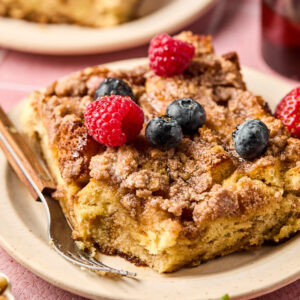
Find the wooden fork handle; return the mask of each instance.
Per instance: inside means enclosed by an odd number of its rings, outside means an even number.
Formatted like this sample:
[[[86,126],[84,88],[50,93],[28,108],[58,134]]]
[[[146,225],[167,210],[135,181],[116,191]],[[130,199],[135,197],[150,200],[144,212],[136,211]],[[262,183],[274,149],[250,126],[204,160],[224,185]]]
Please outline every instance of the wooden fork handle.
[[[38,157],[31,149],[24,138],[17,130],[6,114],[0,106],[0,146],[9,162],[12,167],[20,179],[25,185],[36,201],[38,199],[38,195],[29,179],[28,180],[28,175],[40,192],[49,192],[55,190],[56,186],[52,178],[48,174],[40,162]],[[25,172],[21,169],[23,168]]]

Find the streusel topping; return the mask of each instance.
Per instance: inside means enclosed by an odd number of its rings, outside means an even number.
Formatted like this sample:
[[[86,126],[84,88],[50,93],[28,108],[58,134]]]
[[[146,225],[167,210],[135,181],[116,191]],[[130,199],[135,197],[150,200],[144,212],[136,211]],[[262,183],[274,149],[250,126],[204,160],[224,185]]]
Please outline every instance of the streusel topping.
[[[89,68],[58,81],[49,87],[42,93],[36,93],[35,107],[44,120],[52,144],[57,146],[59,165],[62,175],[65,180],[83,184],[88,182],[90,178],[107,182],[118,189],[123,196],[121,202],[133,218],[147,210],[147,206],[156,206],[181,222],[190,234],[202,226],[205,221],[224,216],[237,216],[256,209],[274,199],[280,201],[283,191],[284,180],[281,173],[260,177],[255,170],[268,169],[275,165],[283,172],[296,166],[300,159],[300,141],[291,137],[280,120],[275,119],[270,113],[267,105],[262,98],[247,91],[241,75],[238,59],[235,53],[219,56],[213,54],[210,38],[198,36],[186,31],[176,37],[193,44],[196,48],[196,56],[185,72],[181,75],[170,78],[158,77],[146,66],[129,71],[112,71],[102,67]],[[175,99],[191,96],[205,108],[207,119],[205,124],[194,136],[185,136],[179,146],[174,149],[164,151],[151,147],[145,139],[143,133],[132,143],[116,148],[106,148],[95,142],[88,134],[84,124],[83,115],[85,108],[93,99],[96,88],[107,77],[119,77],[131,86],[136,100],[143,110],[147,121],[154,116],[165,113],[166,106]],[[261,119],[270,130],[270,140],[266,151],[263,156],[251,162],[241,159],[233,149],[232,134],[236,126],[251,118]],[[231,181],[226,181],[232,173]]]

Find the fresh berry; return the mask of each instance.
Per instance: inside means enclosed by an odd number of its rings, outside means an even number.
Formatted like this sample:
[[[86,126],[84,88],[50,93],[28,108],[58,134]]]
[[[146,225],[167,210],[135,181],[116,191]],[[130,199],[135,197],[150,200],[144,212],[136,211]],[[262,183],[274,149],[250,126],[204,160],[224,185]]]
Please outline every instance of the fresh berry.
[[[171,77],[182,73],[188,66],[194,55],[195,51],[194,46],[188,43],[173,38],[166,34],[159,34],[151,40],[150,46],[148,52],[150,66],[154,71],[156,75],[161,76]]]
[[[172,118],[168,116],[163,116],[159,117],[154,117],[147,125],[145,134],[148,141],[154,146],[161,147],[165,149],[169,149],[174,147],[178,145],[182,138],[182,130],[180,126],[177,121]]]
[[[106,78],[99,86],[96,91],[95,94],[95,99],[108,95],[115,95],[128,96],[132,99],[134,99],[134,96],[131,88],[127,83],[122,80],[118,78]]]
[[[278,105],[275,112],[275,116],[280,119],[281,119],[284,125],[286,126],[293,137],[300,138],[300,87],[298,87],[294,89],[284,97]]]
[[[167,115],[175,119],[181,127],[184,134],[192,134],[196,132],[198,128],[204,124],[206,120],[206,114],[204,109],[199,103],[194,100],[190,98],[179,99],[174,101],[168,105],[166,112]]]
[[[269,130],[265,124],[261,121],[256,119],[250,119],[241,124],[237,128],[233,133],[234,146],[236,151],[242,158],[247,159],[253,159],[261,155],[265,150],[267,146],[269,138]]]
[[[110,96],[105,96],[93,102],[88,105],[84,114],[86,127],[87,127],[91,136],[100,143],[110,147],[121,146],[126,142],[130,142],[138,135],[142,128],[144,121],[144,116],[143,112],[138,105],[129,98],[117,95],[112,95]]]

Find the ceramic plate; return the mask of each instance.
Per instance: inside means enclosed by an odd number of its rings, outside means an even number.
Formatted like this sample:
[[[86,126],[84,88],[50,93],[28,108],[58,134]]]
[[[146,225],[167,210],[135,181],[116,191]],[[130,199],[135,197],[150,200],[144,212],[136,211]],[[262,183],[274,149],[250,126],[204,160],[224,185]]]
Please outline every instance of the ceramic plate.
[[[116,257],[102,256],[102,260],[109,265],[138,273],[136,279],[123,278],[115,279],[98,276],[91,272],[84,271],[69,263],[62,258],[51,249],[48,243],[46,232],[46,216],[42,203],[34,202],[7,163],[2,153],[0,153],[0,188],[1,192],[0,209],[0,245],[5,249],[20,263],[44,279],[57,286],[74,293],[94,299],[149,300],[165,299],[180,300],[220,299],[220,297],[227,293],[234,299],[246,299],[266,293],[292,282],[300,277],[300,238],[299,234],[286,242],[276,246],[267,246],[257,251],[234,254],[205,263],[195,268],[184,269],[174,273],[161,275],[147,268],[134,266],[122,258]],[[264,97],[273,109],[277,101],[291,89],[289,84],[251,69],[243,68],[245,80],[250,90]],[[145,63],[146,59],[139,59],[112,63],[109,67],[127,68],[136,66],[141,63]],[[17,126],[23,103],[22,102],[11,111],[10,116]]]
[[[156,34],[162,32],[174,32],[179,29],[192,22],[206,12],[209,7],[214,4],[215,0],[147,0],[142,3],[139,14],[143,16],[138,19],[115,27],[103,29],[95,29],[71,25],[42,25],[25,21],[6,18],[0,18],[0,46],[28,52],[48,54],[87,54],[104,52],[129,48],[146,43]]]

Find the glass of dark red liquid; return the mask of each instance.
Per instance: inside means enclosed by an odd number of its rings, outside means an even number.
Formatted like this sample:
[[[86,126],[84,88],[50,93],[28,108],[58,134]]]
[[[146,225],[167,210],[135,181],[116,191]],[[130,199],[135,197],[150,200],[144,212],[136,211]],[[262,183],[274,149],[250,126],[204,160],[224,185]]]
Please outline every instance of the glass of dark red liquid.
[[[300,0],[261,0],[262,10],[261,18],[262,26],[262,53],[265,60],[273,69],[280,73],[293,79],[300,80]]]

